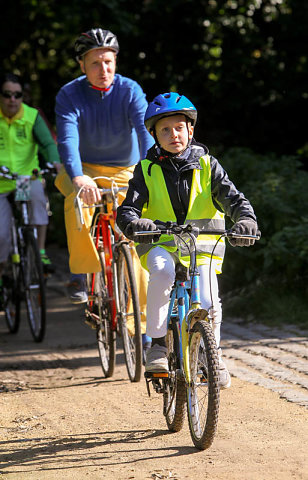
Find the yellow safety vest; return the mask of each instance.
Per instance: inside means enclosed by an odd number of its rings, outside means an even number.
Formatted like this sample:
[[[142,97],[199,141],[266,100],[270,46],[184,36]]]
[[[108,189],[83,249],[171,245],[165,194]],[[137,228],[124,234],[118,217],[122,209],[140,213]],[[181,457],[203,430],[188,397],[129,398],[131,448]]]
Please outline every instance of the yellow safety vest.
[[[212,200],[211,185],[211,175],[210,158],[208,154],[199,159],[202,170],[194,169],[193,174],[189,204],[185,224],[192,224],[200,229],[225,229],[224,213],[218,211],[214,205]],[[152,164],[150,177],[148,172],[151,162],[146,159],[141,162],[143,174],[149,193],[149,202],[144,207],[141,218],[148,218],[154,221],[159,220],[164,222],[171,221],[176,222],[176,217],[170,199],[162,170],[158,164]],[[197,240],[197,265],[209,264],[213,248],[220,237],[215,235],[203,236],[200,235]],[[177,252],[177,247],[174,242],[173,236],[162,235],[156,244],[136,244],[136,249],[144,268],[147,268],[146,263],[147,255],[152,248],[158,245],[171,252]],[[225,243],[223,238],[219,240],[212,261],[214,267],[217,273],[221,273],[221,269],[225,250]],[[189,255],[179,252],[179,261],[185,266],[189,266]]]
[[[38,146],[33,136],[33,128],[38,114],[38,110],[22,103],[23,115],[17,114],[13,121],[9,122],[0,110],[0,164],[9,168],[11,172],[17,173],[21,175],[31,175],[33,169],[39,168],[38,151]],[[15,189],[15,181],[0,178],[0,192],[4,193]]]

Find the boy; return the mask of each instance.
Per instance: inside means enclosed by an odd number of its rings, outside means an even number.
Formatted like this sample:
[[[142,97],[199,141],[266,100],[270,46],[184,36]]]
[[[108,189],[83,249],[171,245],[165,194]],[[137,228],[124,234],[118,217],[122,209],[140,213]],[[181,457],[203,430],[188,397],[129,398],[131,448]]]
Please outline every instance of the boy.
[[[238,233],[256,235],[258,228],[253,208],[242,193],[238,191],[216,159],[209,155],[207,147],[196,142],[193,138],[194,127],[197,119],[197,110],[187,98],[173,92],[159,95],[149,104],[145,116],[145,125],[155,140],[155,144],[148,152],[147,157],[136,166],[133,177],[130,181],[126,198],[117,211],[117,223],[126,236],[138,242],[137,251],[143,265],[149,272],[147,311],[147,333],[152,339],[152,345],[146,356],[145,370],[153,372],[168,371],[167,350],[165,342],[169,296],[175,277],[175,266],[179,259],[176,246],[156,238],[152,241],[152,236],[134,237],[134,231],[156,231],[155,220],[165,221],[175,221],[179,224],[191,223],[206,228],[224,228],[224,214],[228,215],[234,223],[233,230]],[[200,275],[200,291],[202,308],[209,310],[213,320],[213,329],[218,348],[220,343],[220,327],[222,315],[216,274],[221,273],[224,251],[224,241],[220,242],[218,250],[213,259],[211,273],[213,306],[209,288],[209,268],[211,252],[217,237],[210,238],[199,236],[198,241],[197,262]],[[221,388],[228,388],[231,384],[231,378],[219,350],[219,382]],[[251,246],[255,240],[244,239],[233,239],[229,242],[234,246]]]

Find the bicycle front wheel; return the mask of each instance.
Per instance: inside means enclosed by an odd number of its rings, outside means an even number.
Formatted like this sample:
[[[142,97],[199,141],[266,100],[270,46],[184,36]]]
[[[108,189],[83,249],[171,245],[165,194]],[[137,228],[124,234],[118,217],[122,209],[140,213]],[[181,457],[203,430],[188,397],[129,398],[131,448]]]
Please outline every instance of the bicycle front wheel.
[[[203,450],[209,448],[213,442],[217,427],[219,410],[220,392],[218,381],[218,354],[214,335],[210,324],[205,321],[197,321],[193,327],[189,335],[189,355],[191,382],[187,389],[187,409],[191,436],[194,444],[198,449]]]
[[[179,362],[179,334],[176,322],[172,322],[168,329],[167,333],[166,342],[168,354],[169,374],[169,378],[165,380],[164,391],[164,412],[168,429],[173,432],[177,432],[182,429],[185,417],[186,389],[185,381],[181,373]]]
[[[46,303],[44,278],[41,260],[37,241],[32,231],[28,231],[26,235],[25,257],[24,259],[23,274],[27,312],[28,319],[32,336],[36,342],[40,342],[44,339],[46,324]]]
[[[121,328],[126,366],[129,377],[132,382],[136,382],[140,381],[142,368],[142,347],[141,326],[139,300],[138,296],[131,255],[129,246],[123,243],[118,246],[117,272],[118,292],[118,315]]]
[[[96,332],[99,355],[103,372],[106,378],[111,377],[114,372],[116,360],[116,332],[112,330],[112,311],[106,283],[104,256],[100,252],[101,272],[90,275],[90,283],[94,280],[93,291],[95,300],[90,305],[90,311],[96,322]]]
[[[19,329],[20,321],[20,305],[21,301],[20,294],[20,263],[13,263],[12,260],[9,264],[7,271],[3,276],[3,308],[7,325],[10,333],[17,333]]]

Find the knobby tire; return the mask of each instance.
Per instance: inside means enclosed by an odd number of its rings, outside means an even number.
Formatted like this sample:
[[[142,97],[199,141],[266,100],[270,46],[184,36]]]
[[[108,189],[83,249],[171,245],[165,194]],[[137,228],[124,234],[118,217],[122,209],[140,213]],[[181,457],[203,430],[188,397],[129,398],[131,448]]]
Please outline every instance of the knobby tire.
[[[19,329],[20,323],[20,306],[21,302],[20,291],[20,263],[14,263],[11,258],[10,258],[6,273],[3,276],[3,308],[7,325],[10,333],[17,333]]]
[[[220,395],[220,391],[218,383],[218,354],[214,335],[210,324],[205,321],[198,321],[194,325],[189,335],[189,354],[191,382],[187,389],[187,408],[189,423],[190,434],[194,444],[199,450],[204,450],[210,447],[214,439],[216,433],[218,420]]]
[[[166,341],[168,353],[168,360],[170,376],[165,382],[164,389],[164,411],[167,425],[169,430],[173,432],[177,432],[181,430],[183,426],[185,418],[186,388],[184,377],[179,374],[180,370],[180,366],[178,363],[179,356],[178,351],[180,343],[178,328],[178,322],[172,321],[168,329],[167,334]]]
[[[92,307],[97,315],[97,320],[96,333],[98,349],[101,365],[104,375],[107,378],[112,376],[114,372],[116,360],[116,332],[112,330],[111,326],[112,324],[112,313],[110,301],[108,293],[106,276],[105,274],[106,270],[104,258],[104,253],[99,253],[102,271],[94,274],[89,277],[95,276],[94,289],[95,301],[93,307]]]
[[[46,326],[46,305],[45,284],[43,270],[39,250],[36,239],[33,232],[30,230],[26,232],[25,259],[23,275],[27,313],[29,324],[32,336],[36,342],[41,342],[44,338]]]
[[[141,378],[142,366],[142,348],[141,325],[139,300],[130,249],[127,243],[121,243],[118,247],[117,271],[118,293],[118,319],[121,328],[125,359],[128,375],[132,382],[139,382]]]

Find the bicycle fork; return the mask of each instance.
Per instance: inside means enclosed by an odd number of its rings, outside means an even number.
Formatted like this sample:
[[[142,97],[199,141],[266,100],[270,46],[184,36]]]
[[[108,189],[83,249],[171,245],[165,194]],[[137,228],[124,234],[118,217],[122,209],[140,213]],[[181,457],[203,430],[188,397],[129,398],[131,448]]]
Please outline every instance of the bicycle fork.
[[[183,312],[181,309],[181,314],[180,318],[184,318],[181,324],[181,343],[182,349],[183,369],[185,377],[186,384],[190,386],[191,384],[190,364],[189,359],[189,334],[193,327],[196,322],[207,319],[208,317],[208,311],[201,307],[200,297],[200,293],[199,272],[194,272],[196,273],[192,276],[191,287],[191,305],[187,309],[187,305],[182,307],[184,307]],[[179,306],[179,313],[180,311],[180,304]]]

